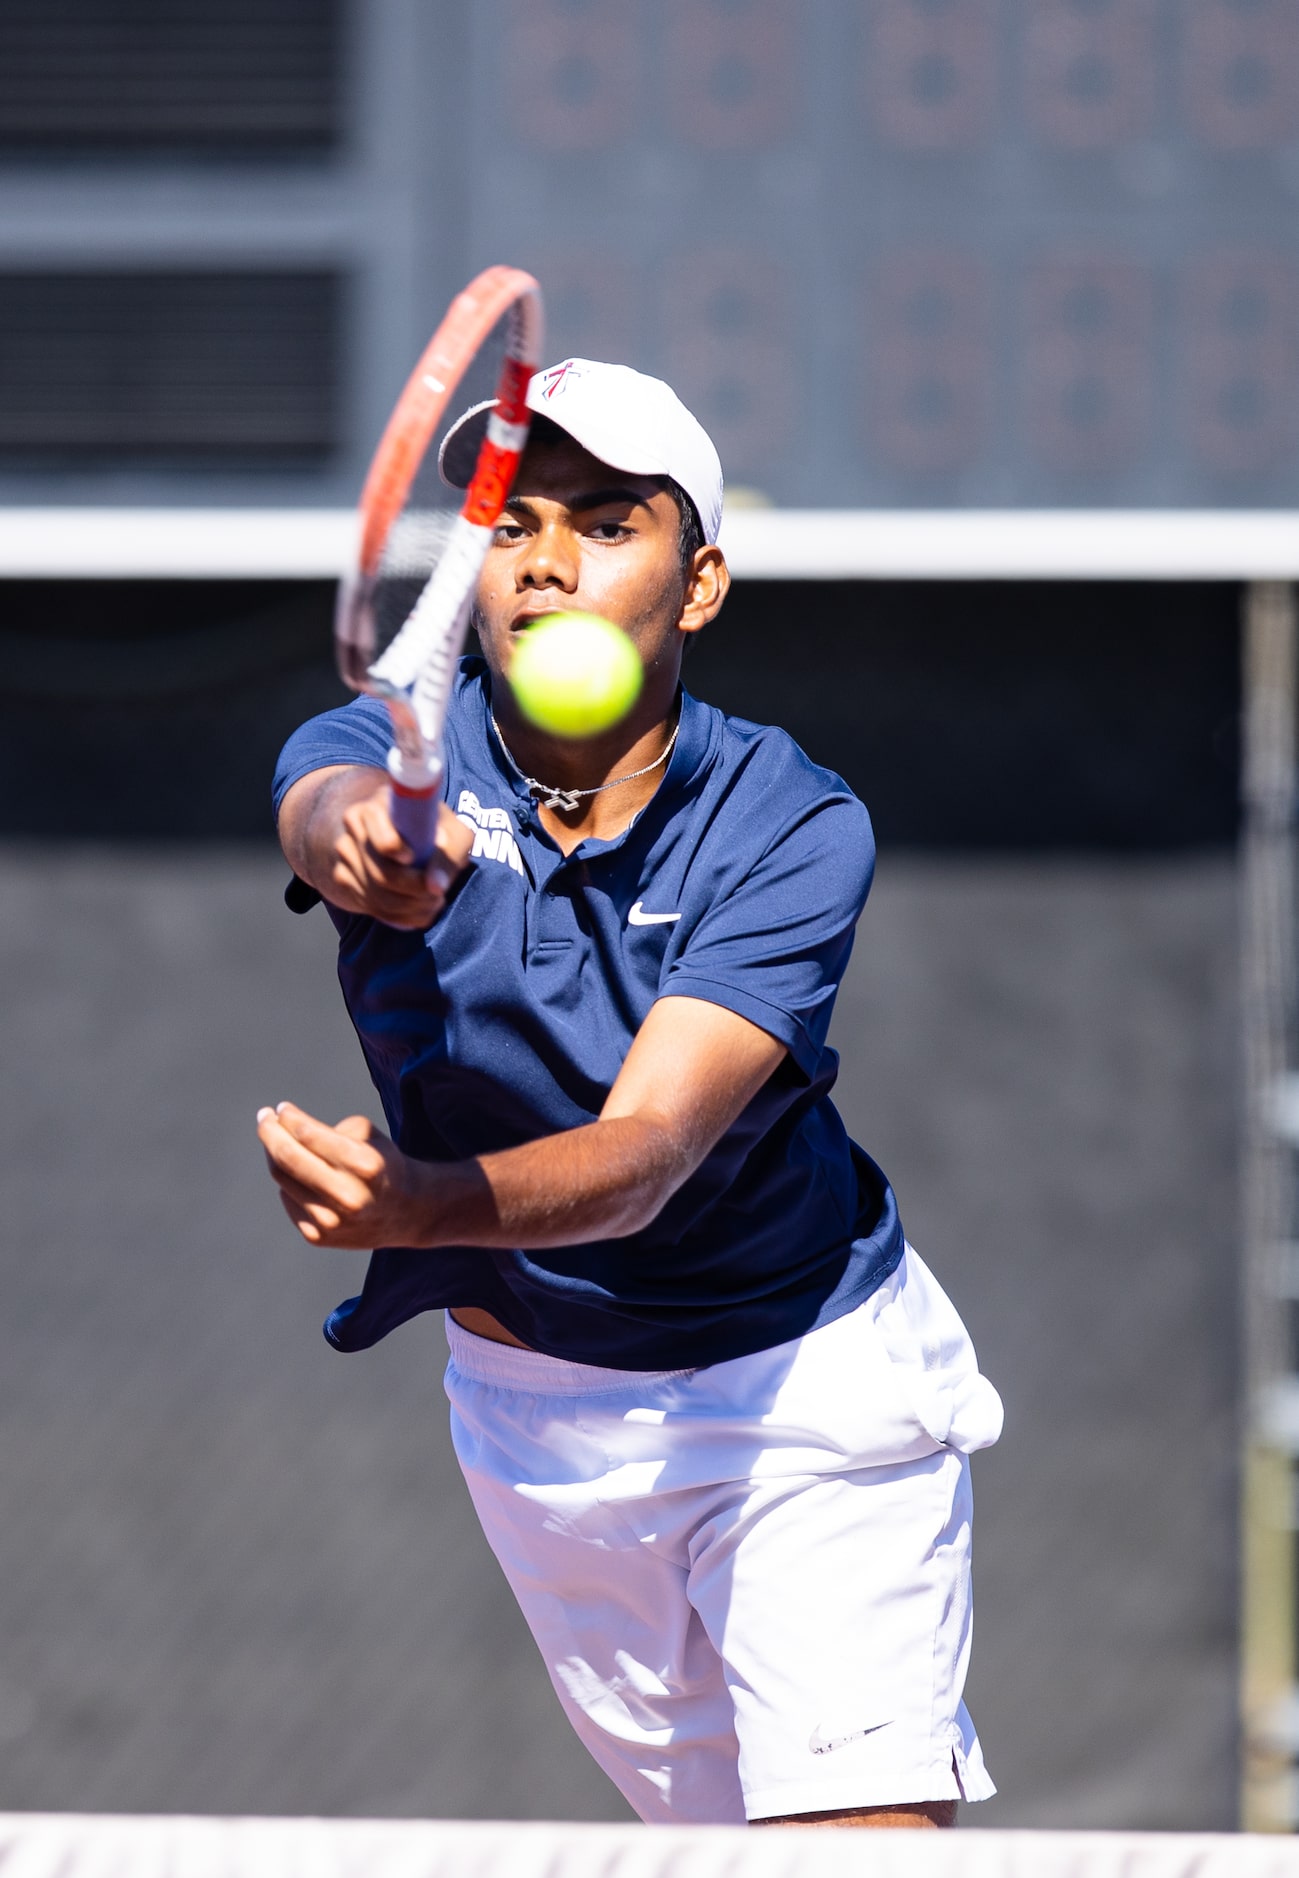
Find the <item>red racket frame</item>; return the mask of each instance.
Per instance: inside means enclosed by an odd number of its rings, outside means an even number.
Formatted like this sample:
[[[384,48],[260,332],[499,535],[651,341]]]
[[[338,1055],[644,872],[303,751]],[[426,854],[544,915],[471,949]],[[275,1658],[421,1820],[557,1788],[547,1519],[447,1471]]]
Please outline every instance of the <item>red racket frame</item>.
[[[335,626],[340,672],[353,688],[383,696],[392,716],[395,742],[389,761],[393,784],[392,818],[422,864],[432,853],[441,781],[441,722],[419,725],[412,701],[372,683],[368,671],[376,650],[372,598],[386,544],[434,436],[473,359],[498,323],[513,312],[490,430],[482,442],[457,523],[482,531],[493,529],[508,496],[525,444],[530,415],[526,403],[527,385],[539,365],[543,320],[540,286],[533,276],[516,268],[495,265],[477,276],[454,300],[414,368],[387,423],[368,472],[359,505],[359,547],[355,575],[341,585]],[[467,605],[478,575],[470,554],[472,576],[460,598]]]

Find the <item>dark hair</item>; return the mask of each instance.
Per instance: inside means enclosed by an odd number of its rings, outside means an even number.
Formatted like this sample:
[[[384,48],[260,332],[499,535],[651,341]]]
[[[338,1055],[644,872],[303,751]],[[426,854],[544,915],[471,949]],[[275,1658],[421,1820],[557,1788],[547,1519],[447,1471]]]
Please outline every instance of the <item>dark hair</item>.
[[[674,479],[666,478],[665,483],[666,489],[677,505],[679,516],[678,551],[683,575],[690,575],[695,554],[705,545],[705,537],[696,507],[687,492]]]
[[[705,544],[702,526],[693,501],[683,488],[671,477],[662,477],[661,483],[676,505],[679,517],[678,550],[682,573],[685,577],[691,572],[694,556]],[[560,443],[574,441],[564,429],[544,414],[535,414],[530,421],[529,444],[550,448]]]

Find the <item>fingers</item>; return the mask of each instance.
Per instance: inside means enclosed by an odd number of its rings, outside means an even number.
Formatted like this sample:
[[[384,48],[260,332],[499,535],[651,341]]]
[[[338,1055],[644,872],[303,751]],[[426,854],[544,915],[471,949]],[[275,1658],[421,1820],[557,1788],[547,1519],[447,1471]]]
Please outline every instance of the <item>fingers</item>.
[[[378,1244],[418,1244],[425,1219],[418,1167],[363,1116],[351,1116],[332,1128],[289,1102],[259,1109],[256,1128],[288,1217],[311,1244],[366,1250]]]
[[[357,841],[365,844],[372,856],[390,872],[408,885],[412,873],[419,879],[412,851],[391,820],[388,793],[384,791],[351,805],[343,819]],[[443,803],[439,802],[435,850],[425,868],[426,883],[430,875],[440,889],[448,886],[469,862],[475,833]]]
[[[398,834],[387,813],[386,794],[351,804],[344,814],[342,830],[335,849],[334,884],[353,905],[385,923],[407,930],[421,930],[434,922],[445,902],[445,886],[431,884],[426,870],[415,869],[411,850]]]
[[[375,1136],[376,1131],[372,1122],[366,1116],[354,1115],[342,1119],[336,1125],[336,1132],[356,1141],[369,1141]],[[291,1108],[293,1105],[281,1105]]]
[[[266,1150],[271,1171],[283,1187],[295,1185],[303,1198],[317,1198],[331,1187],[341,1195],[343,1179],[354,1179],[358,1187],[369,1187],[385,1173],[385,1156],[369,1143],[383,1138],[367,1116],[350,1116],[335,1130],[291,1102],[280,1102],[276,1108],[257,1109],[257,1134]]]
[[[331,1229],[329,1224],[322,1225],[311,1209],[304,1206],[281,1189],[279,1196],[283,1209],[302,1237],[312,1244],[319,1246],[326,1242],[326,1235]]]
[[[258,1130],[274,1179],[303,1203],[323,1202],[341,1215],[354,1217],[365,1212],[373,1199],[373,1182],[383,1174],[383,1160],[374,1151],[340,1136],[296,1110],[290,1119],[282,1112],[263,1110],[259,1116]],[[349,1165],[353,1156],[365,1158],[357,1165]]]
[[[442,802],[439,806],[439,822],[437,838],[437,847],[450,865],[452,879],[469,863],[475,833]]]
[[[350,804],[342,816],[342,829],[335,848],[331,898],[351,910],[361,911],[401,930],[424,930],[435,921],[443,909],[451,885],[468,860],[473,837],[470,831],[443,804],[439,805],[438,848],[424,869],[415,867],[413,853],[391,822],[386,788]]]
[[[399,867],[409,868],[414,860],[413,852],[392,822],[388,807],[388,798],[386,791],[352,804],[344,814],[344,821],[368,847],[372,855]]]
[[[281,1187],[279,1194],[281,1204],[290,1218],[314,1243],[325,1244],[329,1236],[338,1230],[342,1223],[337,1214],[332,1210],[314,1202],[304,1200],[299,1196]]]
[[[368,1119],[359,1115],[346,1118],[338,1127],[331,1127],[289,1102],[283,1102],[272,1112],[277,1123],[296,1144],[331,1168],[354,1175],[360,1180],[370,1182],[382,1176],[386,1164],[384,1155],[372,1142],[380,1138]]]

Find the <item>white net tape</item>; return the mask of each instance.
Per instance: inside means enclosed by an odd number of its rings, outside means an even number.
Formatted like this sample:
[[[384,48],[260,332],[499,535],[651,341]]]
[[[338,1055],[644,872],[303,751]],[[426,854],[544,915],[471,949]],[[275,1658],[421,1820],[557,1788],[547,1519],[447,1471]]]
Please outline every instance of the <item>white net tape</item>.
[[[851,1878],[1299,1878],[1299,1840],[1258,1836],[968,1831],[880,1833],[822,1829],[649,1828],[592,1825],[0,1814],[1,1878]]]

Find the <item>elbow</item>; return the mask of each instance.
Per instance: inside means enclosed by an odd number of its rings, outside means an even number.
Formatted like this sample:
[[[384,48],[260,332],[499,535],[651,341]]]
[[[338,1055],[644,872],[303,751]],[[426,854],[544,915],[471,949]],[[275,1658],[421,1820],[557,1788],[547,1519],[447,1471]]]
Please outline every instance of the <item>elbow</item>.
[[[613,1119],[596,1123],[596,1128],[613,1149],[605,1165],[596,1231],[589,1235],[612,1239],[632,1236],[650,1227],[703,1158],[676,1131],[657,1120],[639,1116]]]
[[[628,1196],[618,1213],[617,1220],[610,1225],[607,1236],[614,1238],[631,1237],[652,1225],[671,1196],[669,1192],[656,1192],[646,1196]]]
[[[617,1213],[617,1223],[611,1227],[610,1237],[629,1237],[651,1226],[693,1170],[693,1166],[673,1166],[646,1171],[643,1177],[621,1195]]]

